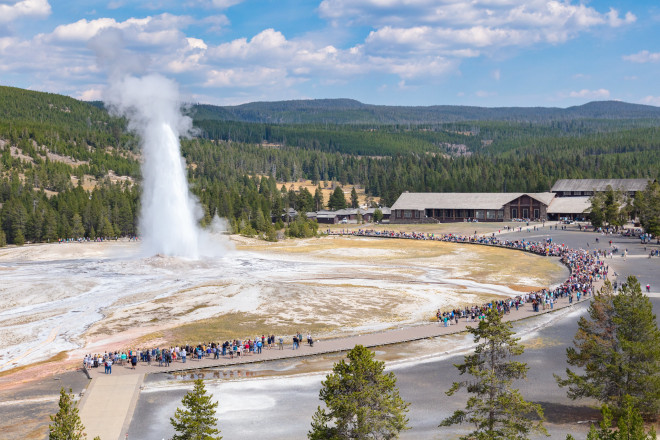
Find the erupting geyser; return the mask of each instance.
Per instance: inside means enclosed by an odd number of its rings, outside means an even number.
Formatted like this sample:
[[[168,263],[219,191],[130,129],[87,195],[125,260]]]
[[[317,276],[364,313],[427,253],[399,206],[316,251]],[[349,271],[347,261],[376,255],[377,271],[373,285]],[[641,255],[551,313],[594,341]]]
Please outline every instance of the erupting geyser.
[[[185,163],[181,155],[179,136],[188,133],[192,127],[191,118],[181,115],[178,88],[176,83],[160,75],[153,74],[140,77],[128,75],[112,82],[107,94],[106,101],[114,110],[128,118],[129,128],[139,134],[143,153],[142,170],[143,178],[139,229],[145,250],[150,254],[161,254],[193,258],[198,258],[200,229],[198,223],[201,214],[201,210],[195,198],[190,194],[187,182]]]

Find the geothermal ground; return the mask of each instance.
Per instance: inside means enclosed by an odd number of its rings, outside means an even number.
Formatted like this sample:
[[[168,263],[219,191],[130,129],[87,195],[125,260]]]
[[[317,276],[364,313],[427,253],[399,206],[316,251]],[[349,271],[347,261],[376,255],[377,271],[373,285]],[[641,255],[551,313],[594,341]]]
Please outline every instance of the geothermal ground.
[[[235,237],[218,256],[194,260],[159,256],[141,257],[139,243],[131,242],[48,244],[0,250],[0,341],[0,371],[7,371],[36,362],[69,357],[78,361],[83,353],[142,346],[146,344],[208,341],[247,337],[269,333],[284,335],[310,331],[318,337],[354,333],[428,321],[436,309],[483,302],[488,298],[507,296],[564,281],[568,272],[558,261],[521,252],[485,247],[431,242],[325,237],[314,239],[269,243]]]

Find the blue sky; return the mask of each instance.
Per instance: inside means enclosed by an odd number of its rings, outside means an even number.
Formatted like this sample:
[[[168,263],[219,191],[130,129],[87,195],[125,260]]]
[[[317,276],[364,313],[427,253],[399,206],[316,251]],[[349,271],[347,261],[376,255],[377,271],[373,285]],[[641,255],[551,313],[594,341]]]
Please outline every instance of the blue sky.
[[[107,86],[108,71],[137,74],[156,72],[178,81],[185,101],[227,105],[256,101],[319,98],[353,98],[366,103],[395,105],[572,106],[595,100],[613,99],[660,106],[660,2],[650,1],[597,0],[593,1],[497,0],[197,0],[106,1],[0,0],[0,84],[70,95],[82,99],[100,99]]]

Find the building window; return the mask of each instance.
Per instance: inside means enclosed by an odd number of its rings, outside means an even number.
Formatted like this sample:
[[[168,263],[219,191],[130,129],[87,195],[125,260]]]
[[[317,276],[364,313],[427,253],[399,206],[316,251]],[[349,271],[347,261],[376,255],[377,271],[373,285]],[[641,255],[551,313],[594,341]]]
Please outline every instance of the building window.
[[[410,210],[404,210],[404,218],[408,218],[406,219],[412,218],[412,211]]]
[[[482,210],[475,210],[475,217],[478,219],[483,219],[484,217],[484,211]]]
[[[498,210],[497,213],[497,218],[499,219],[503,219],[504,217],[504,210]]]
[[[495,219],[495,211],[491,210],[487,210],[486,213],[486,218],[490,220]]]
[[[540,217],[540,210],[538,209],[534,209],[534,218],[537,219]]]

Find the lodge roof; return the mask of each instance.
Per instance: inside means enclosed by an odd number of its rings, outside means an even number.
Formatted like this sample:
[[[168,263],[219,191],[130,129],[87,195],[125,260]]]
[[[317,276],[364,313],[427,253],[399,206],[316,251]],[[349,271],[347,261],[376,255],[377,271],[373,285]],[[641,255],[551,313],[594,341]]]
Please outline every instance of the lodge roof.
[[[478,209],[497,210],[502,209],[504,205],[524,195],[526,195],[548,206],[552,200],[556,196],[552,193],[412,193],[404,192],[390,209],[394,210],[407,209],[412,210],[435,209]]]
[[[601,192],[606,191],[608,186],[611,186],[615,190],[620,189],[627,192],[632,191],[641,191],[645,189],[650,179],[559,179],[553,186],[551,190],[552,192],[569,191],[594,191]]]
[[[590,197],[584,196],[579,196],[575,197],[558,197],[554,198],[547,209],[547,214],[578,214],[587,212],[591,206]]]

